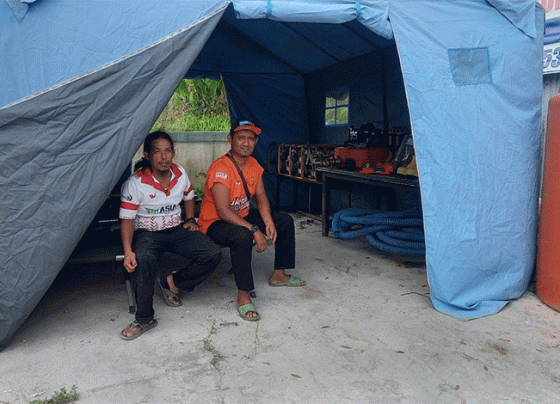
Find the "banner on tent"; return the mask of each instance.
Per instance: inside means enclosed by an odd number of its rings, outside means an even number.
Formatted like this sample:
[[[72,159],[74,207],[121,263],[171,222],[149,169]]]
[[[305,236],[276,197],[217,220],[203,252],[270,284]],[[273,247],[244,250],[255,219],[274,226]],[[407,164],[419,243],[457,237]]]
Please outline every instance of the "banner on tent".
[[[546,16],[544,43],[543,56],[543,74],[560,73],[560,0],[537,0],[545,10]]]

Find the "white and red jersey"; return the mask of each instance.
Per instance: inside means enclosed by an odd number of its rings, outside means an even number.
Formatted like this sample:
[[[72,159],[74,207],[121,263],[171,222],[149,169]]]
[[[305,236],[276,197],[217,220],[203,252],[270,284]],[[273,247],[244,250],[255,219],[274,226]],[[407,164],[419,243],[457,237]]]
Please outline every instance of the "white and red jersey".
[[[150,168],[139,170],[122,185],[119,219],[134,219],[134,229],[144,229],[150,231],[157,231],[175,227],[181,224],[181,202],[194,199],[195,194],[192,185],[183,167],[173,163],[170,168],[172,175],[169,187],[166,191],[154,177]]]

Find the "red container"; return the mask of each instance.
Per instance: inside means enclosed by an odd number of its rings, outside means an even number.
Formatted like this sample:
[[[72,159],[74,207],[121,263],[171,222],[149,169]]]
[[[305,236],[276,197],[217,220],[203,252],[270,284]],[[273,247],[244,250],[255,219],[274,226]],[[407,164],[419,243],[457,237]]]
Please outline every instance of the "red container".
[[[369,163],[371,167],[375,167],[379,163],[385,162],[389,158],[391,153],[388,149],[380,148],[367,148],[345,147],[336,147],[334,153],[335,157],[341,160],[343,168],[345,163],[345,160],[349,158],[354,160],[356,164],[356,170],[363,168],[366,163]]]
[[[538,247],[536,275],[537,279],[536,285],[537,295],[544,303],[560,312],[560,93],[551,98],[549,102],[547,132],[545,148],[543,179],[538,241]]]

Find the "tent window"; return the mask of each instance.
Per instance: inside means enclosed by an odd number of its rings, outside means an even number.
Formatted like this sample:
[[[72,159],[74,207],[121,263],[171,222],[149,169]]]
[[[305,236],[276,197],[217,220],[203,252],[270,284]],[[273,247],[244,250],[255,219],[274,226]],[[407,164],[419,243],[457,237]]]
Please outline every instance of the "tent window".
[[[490,68],[488,48],[470,48],[466,49],[448,49],[448,55],[453,78],[455,85],[460,86],[488,83],[492,83]]]
[[[338,91],[329,93],[326,95],[325,110],[325,126],[343,125],[348,124],[349,94],[349,90],[340,90]]]

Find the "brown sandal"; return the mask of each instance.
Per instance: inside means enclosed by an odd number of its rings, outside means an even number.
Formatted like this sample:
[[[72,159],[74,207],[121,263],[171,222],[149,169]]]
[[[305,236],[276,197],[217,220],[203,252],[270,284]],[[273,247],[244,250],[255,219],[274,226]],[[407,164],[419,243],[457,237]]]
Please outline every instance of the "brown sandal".
[[[157,282],[160,289],[163,295],[163,299],[166,304],[171,307],[178,307],[182,305],[182,301],[179,299],[178,295],[174,293],[169,289],[164,287],[162,283],[162,278],[158,277]],[[176,302],[175,304],[171,302],[169,298],[173,298]]]
[[[140,330],[136,333],[132,335],[128,336],[124,334],[124,332],[126,328],[121,331],[120,336],[123,340],[131,340],[136,338],[143,334],[144,332],[149,330],[157,326],[158,324],[157,320],[156,319],[152,319],[151,321],[145,324],[141,324],[136,321],[131,322],[128,326],[131,330],[135,328],[140,328]]]

